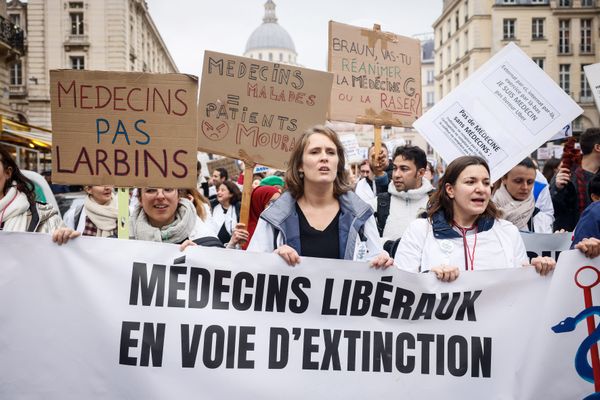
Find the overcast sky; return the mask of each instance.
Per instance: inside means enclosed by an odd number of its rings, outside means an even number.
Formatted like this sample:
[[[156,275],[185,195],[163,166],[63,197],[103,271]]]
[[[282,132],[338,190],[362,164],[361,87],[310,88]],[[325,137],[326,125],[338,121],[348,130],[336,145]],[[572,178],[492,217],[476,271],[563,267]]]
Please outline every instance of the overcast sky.
[[[327,24],[329,20],[371,28],[375,22],[380,24],[383,30],[406,36],[432,32],[431,24],[441,14],[442,0],[275,0],[278,22],[292,36],[298,55],[298,63],[309,68],[326,70],[327,54]],[[262,22],[265,0],[223,0],[219,1],[193,0],[147,0],[150,13],[180,72],[200,76],[204,50],[210,50],[242,56],[249,36]]]

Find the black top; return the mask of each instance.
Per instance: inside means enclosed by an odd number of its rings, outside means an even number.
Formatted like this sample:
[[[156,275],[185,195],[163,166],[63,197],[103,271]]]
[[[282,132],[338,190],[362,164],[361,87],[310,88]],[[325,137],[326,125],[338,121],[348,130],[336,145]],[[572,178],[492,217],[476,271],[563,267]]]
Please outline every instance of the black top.
[[[339,218],[341,209],[326,228],[322,231],[313,228],[308,222],[300,207],[296,203],[296,208],[299,220],[300,240],[302,256],[306,256],[323,258],[340,259],[339,248]]]

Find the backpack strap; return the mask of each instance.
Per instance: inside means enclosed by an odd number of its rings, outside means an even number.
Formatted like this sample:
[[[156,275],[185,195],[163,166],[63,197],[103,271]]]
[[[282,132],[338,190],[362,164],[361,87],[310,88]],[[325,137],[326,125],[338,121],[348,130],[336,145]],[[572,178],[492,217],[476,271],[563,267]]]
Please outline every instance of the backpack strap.
[[[84,205],[83,203],[79,205],[78,205],[75,211],[74,220],[74,225],[73,229],[76,230],[77,230],[83,209]]]
[[[535,206],[533,213],[531,217],[527,223],[528,228],[530,232],[534,232],[534,228],[533,221],[534,217],[540,212],[540,209],[536,207]]]
[[[391,195],[388,191],[384,193],[377,194],[377,208],[375,212],[375,216],[377,224],[378,231],[380,236],[383,236],[383,233],[390,210],[390,205]]]
[[[36,202],[32,202],[34,203],[31,203],[29,209],[31,213],[31,219],[29,224],[27,228],[27,232],[35,232],[40,219],[36,204]]]

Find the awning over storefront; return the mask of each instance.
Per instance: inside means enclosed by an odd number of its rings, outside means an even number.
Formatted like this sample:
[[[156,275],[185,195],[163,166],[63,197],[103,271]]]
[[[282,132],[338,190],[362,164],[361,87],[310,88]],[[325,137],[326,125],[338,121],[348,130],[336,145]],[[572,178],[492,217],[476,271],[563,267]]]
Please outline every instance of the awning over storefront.
[[[30,147],[42,150],[50,151],[52,143],[52,135],[51,131],[43,128],[30,125],[0,118],[0,141],[11,142],[16,144],[27,145]]]

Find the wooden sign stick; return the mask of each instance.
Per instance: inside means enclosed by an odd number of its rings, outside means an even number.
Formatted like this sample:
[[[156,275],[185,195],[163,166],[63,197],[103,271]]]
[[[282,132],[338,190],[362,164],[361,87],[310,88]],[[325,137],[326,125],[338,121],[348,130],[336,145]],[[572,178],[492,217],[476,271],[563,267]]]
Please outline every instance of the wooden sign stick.
[[[117,189],[118,218],[117,222],[118,230],[118,239],[122,239],[129,240],[129,189],[121,187]]]
[[[242,201],[240,213],[240,218],[239,222],[245,224],[247,229],[249,217],[249,212],[252,190],[253,174],[255,163],[245,160],[244,161],[245,166],[244,173],[244,182],[242,196]]]
[[[374,161],[377,163],[378,159],[381,149],[382,138],[381,134],[382,126],[378,124],[374,126],[374,152],[373,152],[375,159]]]

